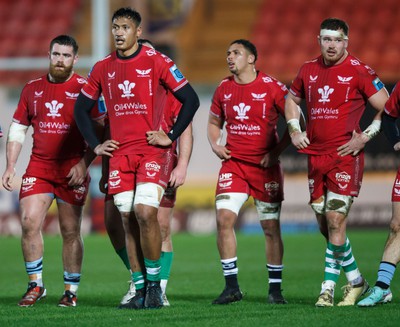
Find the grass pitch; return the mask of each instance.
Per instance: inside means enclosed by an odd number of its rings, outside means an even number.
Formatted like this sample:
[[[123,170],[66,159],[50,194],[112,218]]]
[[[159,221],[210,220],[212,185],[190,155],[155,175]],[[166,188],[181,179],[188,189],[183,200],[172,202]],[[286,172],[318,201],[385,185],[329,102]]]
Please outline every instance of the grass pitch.
[[[323,277],[323,265],[325,245],[322,235],[311,234],[287,234],[283,236],[285,245],[283,294],[290,303],[284,306],[275,306],[266,304],[267,288],[267,274],[265,266],[264,239],[262,235],[238,235],[238,249],[239,283],[245,295],[241,302],[223,306],[214,306],[210,303],[223,289],[224,283],[214,236],[194,236],[186,234],[173,235],[175,256],[167,292],[171,307],[158,310],[117,310],[117,306],[128,285],[129,275],[124,266],[113,250],[106,235],[91,235],[85,237],[85,252],[83,274],[76,308],[60,308],[56,306],[63,291],[63,272],[61,260],[61,237],[45,236],[44,280],[48,296],[31,308],[18,308],[17,303],[26,289],[27,279],[24,269],[19,238],[0,237],[1,258],[0,273],[0,326],[160,326],[339,326],[400,326],[399,296],[400,292],[399,273],[395,276],[391,287],[394,297],[392,304],[382,305],[372,308],[345,307],[321,308],[314,307]],[[378,266],[388,231],[350,231],[349,236],[360,269],[371,285],[375,283]],[[342,294],[340,287],[346,283],[342,273],[335,295],[337,304]]]

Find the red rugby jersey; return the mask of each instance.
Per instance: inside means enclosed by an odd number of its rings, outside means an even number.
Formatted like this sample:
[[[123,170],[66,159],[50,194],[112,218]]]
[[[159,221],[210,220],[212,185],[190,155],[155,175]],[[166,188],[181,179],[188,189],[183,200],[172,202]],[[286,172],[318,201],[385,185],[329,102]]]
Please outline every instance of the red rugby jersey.
[[[353,130],[361,132],[359,123],[366,106],[367,99],[384,87],[373,69],[363,63],[352,55],[348,55],[342,63],[332,66],[325,66],[322,56],[305,63],[301,68],[297,76],[291,85],[290,92],[297,97],[305,99],[307,108],[307,135],[310,141],[310,145],[300,152],[311,154],[325,154],[336,152],[338,147],[346,143],[351,139]]]
[[[138,52],[134,57],[121,59],[114,52],[96,64],[90,74],[87,85],[83,86],[82,93],[88,97],[96,100],[103,94],[109,118],[111,138],[119,142],[119,149],[114,151],[114,155],[147,153],[160,150],[158,147],[148,145],[146,138],[146,132],[152,130],[159,130],[162,122],[164,106],[160,102],[165,93],[166,89],[173,92],[178,90],[188,83],[171,59],[153,49],[146,47],[140,47]]]
[[[233,76],[224,79],[217,88],[213,96],[210,113],[226,121],[227,141],[226,146],[231,152],[232,157],[248,162],[259,164],[264,155],[270,151],[278,143],[279,139],[276,126],[280,114],[284,116],[285,97],[288,92],[286,86],[272,77],[259,71],[257,77],[253,82],[246,84],[239,84],[235,82]]]
[[[69,159],[82,157],[86,148],[86,144],[74,120],[74,106],[77,98],[86,80],[77,74],[74,74],[69,80],[63,83],[52,83],[48,81],[47,75],[31,81],[26,84],[22,91],[18,105],[13,117],[13,121],[20,124],[33,127],[33,145],[31,159],[39,165],[47,166],[53,164],[53,161],[62,161]],[[92,111],[92,119],[100,119],[105,115],[98,111],[96,106]]]
[[[385,105],[385,112],[389,115],[395,118],[396,118],[400,117],[400,87],[398,82],[392,91],[392,92],[388,100]]]

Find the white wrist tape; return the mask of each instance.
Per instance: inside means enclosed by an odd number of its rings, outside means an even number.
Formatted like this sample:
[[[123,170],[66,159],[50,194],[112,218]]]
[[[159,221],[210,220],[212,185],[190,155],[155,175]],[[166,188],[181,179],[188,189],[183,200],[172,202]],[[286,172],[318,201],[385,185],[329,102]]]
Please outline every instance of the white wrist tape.
[[[23,144],[26,134],[28,128],[29,127],[15,122],[12,122],[9,129],[8,135],[7,142],[17,142]]]
[[[373,122],[362,132],[365,134],[371,139],[376,136],[379,132],[381,127],[381,121],[379,120],[373,120]]]
[[[295,118],[291,119],[287,121],[289,135],[290,135],[294,132],[297,131],[301,133],[301,129],[299,121],[299,119]]]

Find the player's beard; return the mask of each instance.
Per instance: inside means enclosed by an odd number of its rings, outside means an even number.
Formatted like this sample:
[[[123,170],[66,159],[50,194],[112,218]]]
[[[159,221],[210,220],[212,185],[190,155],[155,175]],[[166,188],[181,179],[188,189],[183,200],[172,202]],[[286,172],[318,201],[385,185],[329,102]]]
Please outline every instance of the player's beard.
[[[54,80],[55,83],[60,83],[64,82],[70,77],[73,67],[72,65],[68,66],[57,64],[56,65],[50,64],[49,73]],[[57,69],[57,67],[62,67],[65,69]]]

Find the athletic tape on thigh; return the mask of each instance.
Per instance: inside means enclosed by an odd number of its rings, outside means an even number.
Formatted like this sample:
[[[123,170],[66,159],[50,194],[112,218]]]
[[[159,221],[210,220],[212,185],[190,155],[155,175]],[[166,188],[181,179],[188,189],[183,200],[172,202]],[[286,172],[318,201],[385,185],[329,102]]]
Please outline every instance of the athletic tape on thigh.
[[[319,202],[311,202],[310,205],[313,210],[316,214],[319,214],[324,215],[325,213],[325,196],[323,195],[317,200],[322,200]]]
[[[329,191],[327,192],[326,211],[333,211],[341,213],[347,216],[348,213],[353,202],[353,198],[352,196],[336,194],[336,193]]]
[[[142,204],[158,208],[162,197],[164,193],[164,189],[159,185],[154,183],[145,183],[137,185],[136,190],[136,194],[134,200],[134,205],[138,204]]]
[[[260,220],[279,220],[280,216],[281,207],[281,203],[280,202],[276,203],[271,203],[260,201],[255,199],[255,204],[259,217]]]
[[[238,215],[239,212],[241,208],[244,203],[248,199],[248,195],[245,193],[223,193],[216,196],[216,209],[226,209],[231,211]]]
[[[119,212],[131,212],[135,209],[133,209],[133,204],[134,192],[133,190],[131,191],[127,191],[116,194],[113,197],[115,206],[118,208]]]

